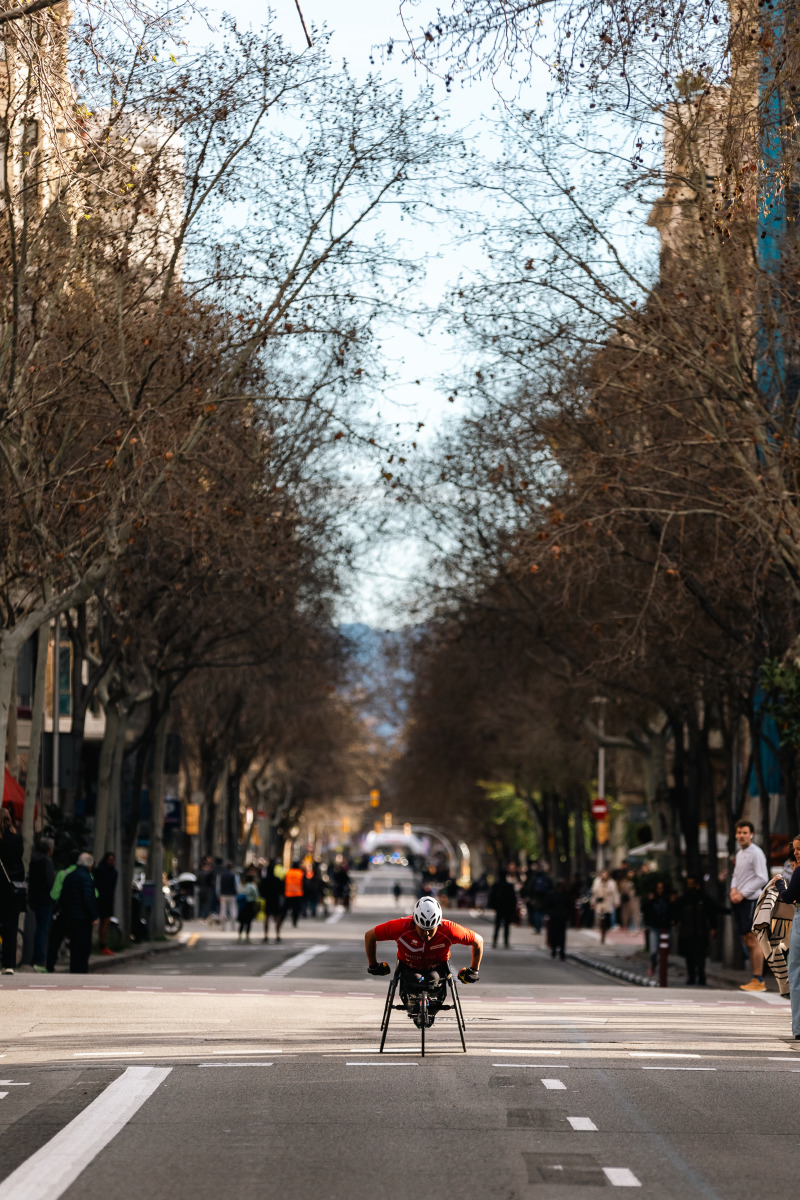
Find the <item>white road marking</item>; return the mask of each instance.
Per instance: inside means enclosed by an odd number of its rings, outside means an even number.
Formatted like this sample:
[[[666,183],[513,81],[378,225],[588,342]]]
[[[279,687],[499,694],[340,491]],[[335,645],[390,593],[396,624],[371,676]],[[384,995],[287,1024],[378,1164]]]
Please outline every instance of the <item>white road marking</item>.
[[[124,1127],[169,1074],[172,1068],[130,1067],[77,1116],[0,1184],[0,1200],[58,1200],[84,1170]]]
[[[699,1053],[694,1053],[652,1052],[647,1051],[628,1052],[630,1057],[639,1058],[658,1058],[681,1059],[698,1059],[702,1057]]]
[[[642,1185],[636,1176],[628,1168],[612,1168],[603,1168],[604,1173],[612,1185],[623,1187],[641,1187]]]
[[[561,1080],[552,1078],[542,1078],[541,1082],[547,1090],[566,1090],[566,1086]]]
[[[597,1127],[591,1119],[586,1117],[567,1117],[568,1121],[574,1130],[579,1131],[597,1131]]]
[[[773,993],[757,993],[752,997],[770,1005],[785,1006],[789,1006],[790,1002],[789,998],[782,997]]]
[[[513,1063],[492,1063],[491,1066],[496,1067],[522,1069],[541,1069],[555,1065],[550,1063],[546,1064],[531,1064],[527,1063],[523,1064]],[[569,1064],[558,1064],[558,1069],[562,1070],[569,1069]]]
[[[3,1099],[7,1097],[9,1093],[6,1091],[0,1091],[0,1099]]]
[[[324,923],[329,924],[337,923],[344,917],[345,913],[344,908],[337,908],[332,914],[325,919]]]
[[[238,1055],[247,1055],[252,1056],[261,1054],[268,1055],[272,1055],[282,1053],[282,1049],[268,1049],[260,1050],[256,1049],[244,1050],[229,1050],[213,1050],[212,1055],[228,1056],[231,1057]]]
[[[783,1056],[775,1057],[769,1056],[771,1057],[767,1057],[766,1061],[776,1061],[785,1062],[788,1060]]]
[[[345,1064],[349,1067],[374,1066],[382,1067],[395,1066],[417,1066],[417,1063],[403,1062],[360,1062],[350,1061]],[[2,1194],[0,1192],[0,1200],[3,1200]]]
[[[30,1086],[30,1082],[14,1082],[11,1080],[0,1080],[0,1086],[6,1086],[4,1087],[15,1086]]]
[[[672,1066],[652,1065],[643,1065],[642,1070],[659,1071],[680,1071],[707,1072],[709,1071],[714,1072],[717,1068],[705,1067]]]
[[[275,1064],[271,1062],[265,1062],[204,1062],[197,1064],[201,1068],[215,1068],[219,1067],[226,1068],[241,1068],[270,1067]]]
[[[561,1056],[562,1050],[534,1049],[529,1050],[512,1047],[499,1048],[495,1047],[490,1049],[490,1053],[495,1054],[513,1053],[519,1055],[528,1054],[542,1056]]]
[[[91,1051],[89,1052],[77,1052],[73,1053],[73,1058],[82,1057],[102,1057],[125,1058],[145,1055],[143,1051]]]
[[[262,977],[283,977],[298,969],[329,948],[328,944],[317,944],[309,947],[300,953],[291,957],[278,966],[262,973]]]

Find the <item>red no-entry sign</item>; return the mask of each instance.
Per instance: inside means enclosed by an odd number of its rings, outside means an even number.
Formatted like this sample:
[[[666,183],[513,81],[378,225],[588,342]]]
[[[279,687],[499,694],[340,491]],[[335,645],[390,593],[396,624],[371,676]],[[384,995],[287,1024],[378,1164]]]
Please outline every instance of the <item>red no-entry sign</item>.
[[[593,817],[598,821],[606,818],[608,811],[608,805],[604,798],[595,798],[592,803],[591,809]]]

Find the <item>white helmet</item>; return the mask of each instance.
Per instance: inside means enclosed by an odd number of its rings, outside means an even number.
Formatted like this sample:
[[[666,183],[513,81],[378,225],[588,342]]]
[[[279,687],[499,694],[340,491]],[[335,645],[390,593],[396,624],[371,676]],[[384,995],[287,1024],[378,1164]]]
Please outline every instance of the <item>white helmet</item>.
[[[442,921],[442,911],[439,901],[431,896],[423,896],[416,903],[413,910],[413,919],[416,925],[422,929],[435,930]]]

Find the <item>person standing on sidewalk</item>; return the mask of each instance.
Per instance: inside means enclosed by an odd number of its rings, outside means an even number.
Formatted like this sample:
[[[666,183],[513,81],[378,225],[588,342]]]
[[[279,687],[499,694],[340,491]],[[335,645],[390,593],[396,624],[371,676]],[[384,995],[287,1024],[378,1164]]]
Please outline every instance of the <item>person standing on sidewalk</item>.
[[[613,915],[620,904],[620,894],[616,883],[607,870],[603,870],[593,881],[591,892],[592,905],[596,917],[599,917],[599,922],[602,945],[605,941],[607,933],[611,927]]]
[[[0,936],[2,940],[2,974],[13,975],[16,964],[20,908],[20,902],[13,884],[23,882],[25,878],[23,859],[23,839],[16,829],[11,812],[7,809],[0,809]]]
[[[284,891],[286,911],[291,917],[293,927],[297,927],[299,917],[303,907],[306,885],[305,875],[298,860],[294,860],[290,869],[286,873],[284,881]]]
[[[555,889],[550,898],[548,907],[547,928],[547,939],[551,952],[551,957],[556,958],[557,954],[562,962],[565,958],[566,929],[574,910],[574,902],[566,883],[562,878],[555,883]]]
[[[672,913],[670,898],[663,880],[659,878],[655,885],[655,890],[648,895],[642,907],[643,918],[647,932],[647,940],[650,957],[650,965],[648,971],[649,976],[654,975],[658,960],[660,933],[670,928]]]
[[[78,858],[75,870],[65,876],[60,897],[60,909],[65,922],[70,945],[70,973],[88,974],[93,925],[98,921],[99,915],[94,879],[91,873],[93,859],[90,853],[81,853]]]
[[[748,820],[740,820],[736,826],[735,834],[739,848],[736,854],[734,870],[731,882],[730,897],[733,907],[735,925],[745,944],[750,959],[751,979],[749,983],[740,985],[740,991],[766,992],[763,974],[764,957],[756,935],[752,930],[756,900],[770,879],[765,854],[753,841],[754,825]]]
[[[115,854],[108,850],[94,871],[94,877],[97,895],[99,914],[99,952],[104,955],[112,956],[115,952],[107,947],[107,938],[110,921],[114,914],[115,895],[117,886],[118,874],[115,864]]]
[[[231,931],[235,930],[237,918],[237,903],[238,885],[232,862],[227,860],[217,878],[217,892],[219,899],[220,928],[224,932],[229,921]]]
[[[674,901],[673,916],[678,929],[678,951],[685,959],[687,971],[686,986],[706,986],[705,967],[709,941],[716,933],[716,903],[702,890],[695,876],[687,876],[684,892]]]
[[[772,881],[778,890],[781,902],[795,903],[795,914],[792,922],[789,943],[788,973],[791,1007],[792,1033],[794,1040],[800,1041],[800,833],[791,842],[791,857],[796,865],[788,885],[782,874],[776,875]]]
[[[510,926],[516,915],[517,909],[517,897],[514,885],[509,878],[505,876],[496,880],[492,886],[488,899],[488,907],[495,911],[495,921],[492,946],[496,949],[501,926],[503,930],[503,943],[505,948],[509,948],[509,940]]]
[[[35,921],[33,951],[33,961],[34,971],[46,972],[47,950],[47,942],[53,909],[53,902],[50,895],[55,879],[55,871],[53,860],[54,842],[52,838],[43,837],[38,840],[31,856],[28,877],[28,906],[34,914]]]

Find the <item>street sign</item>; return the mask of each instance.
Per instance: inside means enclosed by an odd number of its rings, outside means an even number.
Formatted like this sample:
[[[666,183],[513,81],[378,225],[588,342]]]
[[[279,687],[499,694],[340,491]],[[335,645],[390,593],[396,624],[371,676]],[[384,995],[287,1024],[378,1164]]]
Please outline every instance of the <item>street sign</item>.
[[[603,798],[597,798],[593,800],[591,808],[592,814],[595,819],[599,821],[605,819],[608,814],[608,806],[606,800]]]

